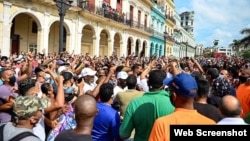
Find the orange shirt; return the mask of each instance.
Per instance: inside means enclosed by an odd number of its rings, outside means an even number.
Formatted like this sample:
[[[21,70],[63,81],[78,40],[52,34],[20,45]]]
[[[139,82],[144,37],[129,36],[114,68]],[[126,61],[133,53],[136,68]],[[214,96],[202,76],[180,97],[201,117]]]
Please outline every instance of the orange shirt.
[[[243,119],[249,111],[250,113],[250,86],[248,85],[242,84],[237,88],[236,95],[237,98],[240,102],[243,110],[243,114],[242,112],[241,116]]]
[[[170,125],[182,124],[195,125],[207,125],[207,124],[211,125],[215,125],[216,123],[216,122],[200,114],[195,110],[191,110],[180,108],[176,108],[174,112],[174,113],[171,114],[157,119],[155,122],[149,138],[149,141],[170,141]]]

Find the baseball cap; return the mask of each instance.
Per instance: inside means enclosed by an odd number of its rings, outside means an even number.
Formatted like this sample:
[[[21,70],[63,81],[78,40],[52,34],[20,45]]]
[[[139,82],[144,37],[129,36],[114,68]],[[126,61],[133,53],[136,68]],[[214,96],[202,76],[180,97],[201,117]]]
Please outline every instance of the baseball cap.
[[[62,60],[57,60],[56,65],[60,66],[68,64]]]
[[[125,71],[122,71],[117,74],[117,79],[127,79],[128,75]]]
[[[82,76],[84,77],[85,76],[94,76],[96,73],[97,72],[89,68],[85,68],[83,70],[82,68],[81,75]]]
[[[65,71],[60,74],[63,76],[63,77],[65,81],[67,81],[73,78],[73,74],[71,72]]]
[[[180,73],[172,78],[168,78],[164,79],[163,83],[166,85],[177,94],[185,97],[192,98],[196,96],[197,94],[198,87],[196,82],[195,78],[190,75],[191,74],[184,73]]]
[[[13,111],[15,115],[18,119],[25,119],[32,116],[34,114],[38,111],[44,109],[46,107],[47,103],[45,100],[46,99],[41,99],[35,96],[18,96],[15,100],[14,106],[13,107]]]
[[[60,74],[66,70],[67,70],[67,67],[65,66],[60,66],[58,69],[58,73]]]

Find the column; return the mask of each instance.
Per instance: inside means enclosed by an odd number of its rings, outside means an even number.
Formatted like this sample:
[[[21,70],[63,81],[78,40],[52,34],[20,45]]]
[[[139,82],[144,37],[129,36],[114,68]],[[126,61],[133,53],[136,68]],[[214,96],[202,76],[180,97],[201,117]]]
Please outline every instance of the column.
[[[10,39],[11,23],[12,25],[11,21],[9,21],[10,16],[10,12],[12,5],[12,3],[4,1],[3,4],[3,12],[2,27],[1,27],[2,29],[0,35],[1,33],[0,38],[1,36],[0,41],[2,47],[1,52],[2,57],[3,56],[9,56],[10,54],[10,48],[11,50],[10,41],[11,41]]]
[[[100,41],[100,37],[98,33],[100,32],[97,33],[98,36],[93,37],[93,46],[90,54],[93,56],[95,56],[93,55],[99,56],[99,51]]]
[[[83,34],[78,32],[77,34],[76,41],[75,54],[81,54],[82,52],[81,37],[82,39]]]
[[[48,54],[48,43],[49,31],[48,27],[41,27],[38,29],[37,38],[37,52],[43,52],[43,50],[46,55]]]
[[[107,56],[111,56],[113,54],[114,48],[114,38],[113,40],[112,35],[108,40],[108,47]]]
[[[148,43],[145,47],[145,57],[149,57],[150,53],[150,47],[148,47]]]
[[[122,51],[123,45],[123,41],[121,39],[119,43],[120,43],[119,50],[118,48],[119,52],[119,55],[117,52],[118,57],[120,57],[124,55],[125,57],[125,53],[123,52]]]
[[[37,35],[37,51],[39,52],[43,52],[43,50],[46,55],[48,54],[49,36],[49,32],[51,30],[48,28],[50,28],[48,24],[49,22],[50,14],[45,12],[44,15],[44,23],[41,23],[41,27],[39,27]]]
[[[68,41],[67,44],[67,51],[70,53],[75,52],[73,53],[77,53],[75,51],[77,50],[75,50],[77,42],[75,41],[77,40],[76,36],[75,32],[76,34],[76,22],[78,21],[74,20],[71,22],[72,24],[69,29],[70,30],[68,35],[67,33],[68,38],[69,36],[69,40],[66,41]]]
[[[126,57],[127,55],[127,40],[126,36],[121,38],[123,39],[122,44],[120,44],[120,56],[122,56]]]

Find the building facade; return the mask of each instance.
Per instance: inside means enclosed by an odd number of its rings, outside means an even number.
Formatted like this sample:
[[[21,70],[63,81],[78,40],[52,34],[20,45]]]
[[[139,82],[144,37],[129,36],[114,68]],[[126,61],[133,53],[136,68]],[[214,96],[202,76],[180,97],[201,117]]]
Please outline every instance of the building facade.
[[[193,34],[193,30],[194,16],[194,12],[192,11],[190,12],[184,12],[180,14],[179,13],[180,19],[180,27],[179,29],[181,33],[182,37],[180,41],[180,50],[179,57],[194,57],[196,52],[196,45],[195,40]]]
[[[194,23],[194,11],[187,11],[185,12],[184,12],[180,14],[181,22],[182,23],[180,23],[183,28],[189,33],[193,36],[194,34],[193,35]]]
[[[151,55],[156,54],[157,58],[163,56],[165,53],[164,33],[166,25],[165,22],[165,17],[164,4],[166,4],[162,1],[156,1],[152,2],[154,3],[153,7],[151,9],[151,20],[150,24],[152,36],[150,38],[150,56],[153,56]]]
[[[133,53],[138,56],[140,52],[147,57],[150,53],[150,38],[153,35],[150,30],[150,21],[151,17],[150,10],[154,3],[150,0],[137,1],[129,0],[105,0],[101,1],[93,0],[74,0],[71,7],[66,13],[64,21],[63,48],[70,53],[81,54],[88,53],[93,56],[95,55],[99,56],[106,55],[108,56],[115,52],[119,56],[125,56]],[[58,9],[55,4],[54,0],[0,0],[0,9],[2,14],[0,16],[0,35],[1,55],[7,55],[14,53],[27,52],[27,51],[51,53],[58,53],[59,43],[59,29],[60,19],[58,13]]]
[[[175,18],[174,17],[174,13],[175,9],[174,0],[166,0],[165,14],[166,20],[165,38],[166,44],[166,56],[174,55],[173,54],[173,50],[175,41],[173,35],[176,24]]]
[[[220,48],[216,48],[215,52],[221,54],[228,56],[234,55],[235,54],[232,48],[228,48],[218,47]]]

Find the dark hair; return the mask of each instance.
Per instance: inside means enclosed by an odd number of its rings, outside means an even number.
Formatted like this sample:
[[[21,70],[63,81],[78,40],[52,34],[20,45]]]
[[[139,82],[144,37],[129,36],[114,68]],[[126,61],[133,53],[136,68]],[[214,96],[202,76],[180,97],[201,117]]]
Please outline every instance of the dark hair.
[[[113,94],[113,88],[114,88],[112,84],[108,83],[105,83],[101,85],[99,95],[102,102],[107,102],[109,99],[110,101],[110,99]]]
[[[128,88],[129,89],[134,89],[137,83],[137,79],[135,75],[129,75],[126,80],[126,84]]]
[[[210,77],[213,79],[214,79],[218,77],[219,76],[219,72],[218,69],[214,68],[210,68],[207,70],[207,74],[212,76]]]
[[[125,66],[117,66],[116,70],[115,71],[117,74],[118,72],[119,74],[120,70],[121,72],[124,67]]]
[[[197,95],[200,97],[207,97],[209,92],[209,84],[208,80],[207,80],[203,78],[200,78],[196,80],[198,86]]]
[[[34,79],[28,78],[30,79],[26,79],[24,80],[19,82],[18,87],[19,92],[22,96],[26,95],[26,91],[27,93],[29,89],[35,86],[36,82],[36,80]]]
[[[36,67],[34,71],[36,75],[37,73],[38,75],[38,73],[43,71],[41,67]]]
[[[148,86],[153,88],[154,89],[161,88],[159,87],[163,86],[163,81],[166,77],[166,73],[164,71],[160,70],[154,70],[150,72],[149,75],[148,82]]]
[[[62,75],[64,79],[64,82],[62,83],[66,83],[65,82],[72,79],[73,78],[73,74],[70,72],[64,71],[66,72],[62,72],[61,76]]]
[[[42,93],[46,94],[47,96],[49,89],[50,91],[50,85],[52,84],[48,83],[44,83],[41,85],[41,89]]]
[[[142,65],[138,64],[134,64],[131,69],[133,71],[134,71],[140,67]]]
[[[235,117],[240,115],[241,113],[242,108],[241,107],[240,102],[238,102],[236,106],[235,105],[234,109],[228,108],[227,104],[222,100],[224,99],[220,100],[219,105],[218,107],[222,115],[226,117]]]

